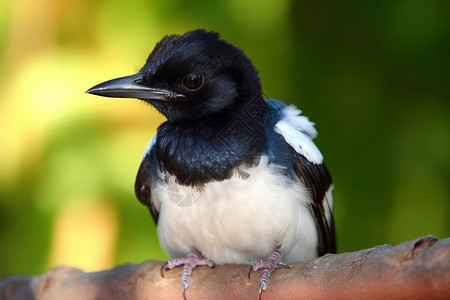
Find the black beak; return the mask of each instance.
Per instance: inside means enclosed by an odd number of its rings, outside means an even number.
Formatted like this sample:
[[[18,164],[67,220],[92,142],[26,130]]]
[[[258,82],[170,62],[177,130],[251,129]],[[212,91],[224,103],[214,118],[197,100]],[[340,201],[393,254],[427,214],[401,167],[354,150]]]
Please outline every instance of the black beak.
[[[176,98],[184,97],[184,95],[178,94],[167,90],[148,87],[141,84],[143,76],[142,74],[135,74],[110,80],[97,85],[86,91],[86,93],[107,97],[126,98],[134,98],[146,100],[154,100],[167,101]]]

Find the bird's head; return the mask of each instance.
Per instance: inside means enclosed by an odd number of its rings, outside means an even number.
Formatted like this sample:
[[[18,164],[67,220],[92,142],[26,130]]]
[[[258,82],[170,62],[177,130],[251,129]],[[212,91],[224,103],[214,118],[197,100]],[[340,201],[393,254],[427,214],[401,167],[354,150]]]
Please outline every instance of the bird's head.
[[[252,63],[241,50],[219,38],[219,34],[202,30],[194,30],[181,35],[170,35],[163,38],[155,47],[149,56],[145,64],[137,74],[107,81],[91,88],[86,93],[109,97],[132,98],[138,98],[151,104],[167,117],[168,121],[197,120],[209,115],[228,111],[261,97],[262,92],[258,75]]]

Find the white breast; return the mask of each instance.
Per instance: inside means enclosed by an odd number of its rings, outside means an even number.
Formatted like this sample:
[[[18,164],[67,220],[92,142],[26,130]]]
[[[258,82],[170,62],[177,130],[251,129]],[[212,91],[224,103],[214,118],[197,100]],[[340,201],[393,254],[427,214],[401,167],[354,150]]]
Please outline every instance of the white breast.
[[[152,186],[152,199],[160,209],[158,225],[158,234],[161,245],[171,257],[184,257],[194,248],[198,249],[204,256],[211,259],[217,264],[251,264],[257,259],[265,258],[277,245],[282,245],[284,253],[283,261],[287,263],[308,259],[317,256],[318,236],[314,221],[307,206],[310,200],[309,193],[300,182],[294,182],[287,178],[280,180],[280,167],[269,163],[267,157],[262,157],[259,166],[246,170],[251,176],[243,178],[237,174],[228,180],[209,183],[200,190],[176,184],[173,176],[160,174],[166,179],[166,183]]]

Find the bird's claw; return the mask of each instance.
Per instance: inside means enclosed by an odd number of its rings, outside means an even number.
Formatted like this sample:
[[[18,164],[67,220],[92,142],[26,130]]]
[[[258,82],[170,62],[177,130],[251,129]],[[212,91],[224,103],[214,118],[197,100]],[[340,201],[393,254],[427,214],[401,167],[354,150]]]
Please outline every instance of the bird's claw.
[[[266,263],[264,260],[256,260],[250,267],[248,273],[248,279],[250,280],[251,273],[252,271],[256,271],[264,267]]]
[[[291,267],[289,265],[285,263],[280,261],[280,262],[277,263],[277,265],[283,267],[287,269],[291,269]]]
[[[167,261],[163,263],[160,269],[161,278],[162,277],[164,277],[164,271],[168,269],[168,267],[167,267],[169,263],[168,261]]]
[[[263,299],[262,298],[262,292],[266,290],[263,288],[263,284],[261,282],[259,289],[259,300]],[[267,286],[266,287],[267,289]]]
[[[259,299],[263,298],[262,297],[262,293],[267,289],[270,277],[275,268],[284,267],[290,269],[289,265],[281,261],[283,255],[282,253],[281,246],[279,246],[264,260],[258,260],[249,267],[248,276],[249,280],[252,271],[256,271],[260,269],[264,269],[263,270],[260,281],[259,292]]]
[[[183,298],[185,300],[187,300],[185,293],[186,289],[186,285],[182,282],[181,286]]]
[[[185,292],[189,285],[190,280],[190,276],[194,268],[200,265],[206,265],[213,268],[215,267],[215,263],[211,260],[204,257],[199,251],[194,249],[191,253],[188,254],[187,257],[181,258],[173,258],[169,260],[162,264],[160,271],[161,276],[164,277],[164,271],[175,268],[175,267],[183,265],[181,280],[181,287],[182,293],[184,300],[186,300],[186,296]]]

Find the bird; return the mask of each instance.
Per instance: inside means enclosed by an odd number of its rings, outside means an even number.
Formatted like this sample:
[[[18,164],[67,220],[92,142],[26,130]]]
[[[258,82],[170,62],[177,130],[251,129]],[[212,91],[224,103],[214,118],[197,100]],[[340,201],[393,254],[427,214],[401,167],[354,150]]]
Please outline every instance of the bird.
[[[159,243],[171,258],[161,266],[161,274],[182,265],[181,284],[182,295],[185,299],[193,270],[199,265],[246,264],[250,266],[248,278],[252,271],[262,270],[259,285],[259,298],[267,290],[271,274],[278,267],[289,268],[289,264],[314,258],[329,253],[336,253],[336,242],[332,192],[334,185],[321,153],[313,141],[317,134],[314,124],[293,105],[287,105],[277,99],[264,99],[258,71],[242,50],[221,38],[219,32],[196,29],[180,35],[176,34],[164,36],[154,47],[142,68],[135,74],[106,81],[89,89],[86,93],[107,97],[136,98],[149,104],[165,116],[166,121],[161,124],[145,149],[135,182],[135,193],[139,201],[147,206],[156,224]]]

